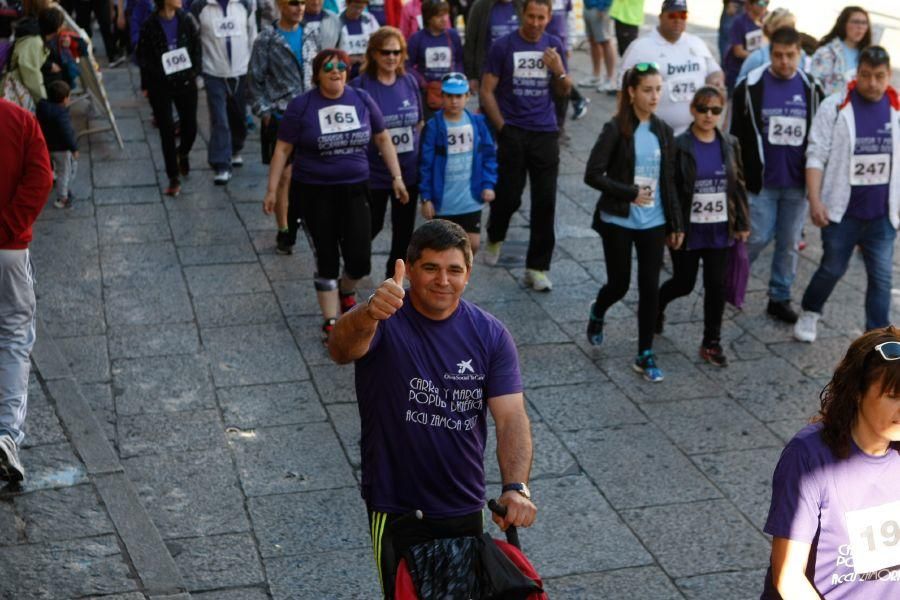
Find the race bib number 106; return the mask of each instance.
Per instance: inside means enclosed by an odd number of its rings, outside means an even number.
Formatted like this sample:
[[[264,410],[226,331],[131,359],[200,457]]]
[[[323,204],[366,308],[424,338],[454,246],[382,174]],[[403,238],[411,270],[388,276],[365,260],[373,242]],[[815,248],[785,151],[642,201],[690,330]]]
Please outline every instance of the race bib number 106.
[[[355,130],[360,128],[360,123],[357,114],[355,106],[349,105],[333,105],[319,109],[318,114],[320,129],[322,134],[332,134]]]
[[[900,500],[879,506],[845,513],[846,524],[852,549],[854,571],[858,574],[868,573],[900,565]]]
[[[165,75],[171,75],[178,72],[190,69],[192,65],[190,58],[186,49],[182,47],[164,53],[161,57],[163,67]]]

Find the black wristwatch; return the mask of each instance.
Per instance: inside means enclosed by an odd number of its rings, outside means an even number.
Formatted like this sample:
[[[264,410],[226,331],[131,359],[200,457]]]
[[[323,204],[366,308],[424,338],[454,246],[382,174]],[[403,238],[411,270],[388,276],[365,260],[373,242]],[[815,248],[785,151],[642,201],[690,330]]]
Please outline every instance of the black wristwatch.
[[[526,499],[531,500],[531,493],[526,483],[522,482],[516,482],[503,485],[502,490],[503,493],[510,491],[516,491]]]

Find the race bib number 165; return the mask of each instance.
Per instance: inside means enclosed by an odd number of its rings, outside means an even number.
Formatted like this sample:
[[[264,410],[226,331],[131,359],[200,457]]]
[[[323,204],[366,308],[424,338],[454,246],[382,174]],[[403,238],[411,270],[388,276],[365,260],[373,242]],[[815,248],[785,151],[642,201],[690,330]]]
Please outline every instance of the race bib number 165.
[[[333,105],[319,109],[318,114],[320,129],[322,134],[332,134],[355,130],[360,128],[360,125],[355,106],[349,105]]]

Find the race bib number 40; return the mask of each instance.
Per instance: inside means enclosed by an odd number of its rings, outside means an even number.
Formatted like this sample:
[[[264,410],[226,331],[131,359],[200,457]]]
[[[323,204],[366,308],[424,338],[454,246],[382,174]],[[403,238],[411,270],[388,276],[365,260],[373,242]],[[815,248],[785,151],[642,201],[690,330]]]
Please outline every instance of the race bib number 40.
[[[408,153],[414,150],[414,140],[412,127],[400,127],[398,128],[392,128],[388,130],[389,134],[398,154]]]
[[[161,56],[162,64],[165,75],[171,75],[178,72],[192,68],[192,64],[186,48],[177,48],[165,53]]]
[[[451,49],[448,47],[443,46],[439,47],[430,47],[425,50],[425,67],[430,70],[439,69],[449,69],[451,66]]]
[[[547,76],[547,70],[543,60],[543,52],[535,51],[513,52],[514,67],[513,78],[536,79],[545,79]]]
[[[773,145],[802,146],[806,135],[806,119],[797,117],[775,116],[769,117],[768,134],[768,142]]]
[[[851,167],[850,182],[852,186],[863,186],[888,184],[890,180],[890,166],[891,154],[869,154],[867,155],[853,155],[851,162]]]
[[[845,513],[846,524],[852,550],[854,571],[858,574],[868,573],[900,565],[900,500],[879,506]]]
[[[472,152],[474,145],[473,129],[471,124],[461,126],[448,128],[448,154],[454,154]]]
[[[360,128],[360,124],[355,106],[349,105],[334,105],[319,109],[318,114],[320,129],[322,134],[332,134],[355,130]]]
[[[217,38],[238,37],[243,35],[243,30],[239,25],[237,17],[233,16],[227,16],[214,19],[213,24],[215,35]]]
[[[666,81],[667,85],[669,98],[673,103],[686,103],[692,100],[698,88],[695,80],[684,78],[671,78]]]
[[[692,201],[690,219],[691,223],[705,224],[727,222],[727,206],[725,193],[699,193],[694,195]]]

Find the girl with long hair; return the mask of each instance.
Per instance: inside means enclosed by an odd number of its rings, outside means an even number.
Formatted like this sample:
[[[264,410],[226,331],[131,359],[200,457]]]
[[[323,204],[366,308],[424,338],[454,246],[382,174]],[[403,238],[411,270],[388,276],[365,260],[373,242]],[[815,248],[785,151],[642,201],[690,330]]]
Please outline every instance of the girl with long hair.
[[[812,58],[810,72],[821,81],[826,95],[844,90],[849,82],[854,80],[860,51],[872,44],[870,19],[866,10],[858,6],[848,6],[842,10],[832,29],[820,40],[819,45]]]

